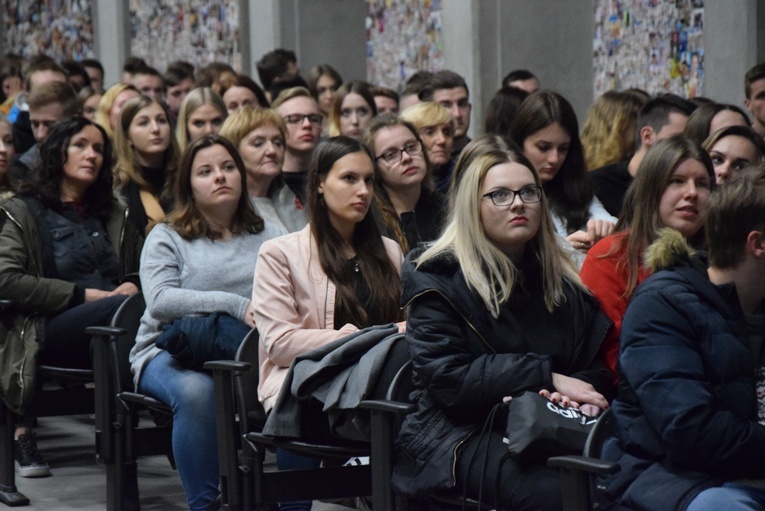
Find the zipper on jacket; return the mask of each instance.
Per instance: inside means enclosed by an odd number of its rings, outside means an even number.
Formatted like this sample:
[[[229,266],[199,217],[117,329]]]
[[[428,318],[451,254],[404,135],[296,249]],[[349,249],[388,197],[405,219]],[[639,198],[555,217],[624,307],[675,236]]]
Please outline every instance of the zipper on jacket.
[[[457,481],[456,473],[457,455],[457,451],[474,433],[470,433],[456,444],[453,451],[453,455],[452,460],[453,460],[452,467],[452,487],[456,487]]]
[[[443,293],[435,288],[431,288],[413,296],[404,306],[404,308],[408,307],[414,300],[430,292],[434,292],[443,297],[456,313],[457,312],[491,352],[496,353],[496,351],[485,339],[478,331],[466,316],[460,312],[460,311],[449,298]]]
[[[129,212],[129,208],[126,207],[123,217],[123,221],[121,226],[119,242],[117,248],[119,251],[118,257],[121,263],[123,278],[127,273],[127,267],[125,257],[124,239]]]
[[[24,376],[25,374],[27,358],[25,357],[22,363],[21,367],[19,371],[18,382],[17,382],[21,392],[21,402],[26,402],[25,394],[26,396],[25,380]],[[20,339],[23,344],[29,320],[36,314],[31,314],[25,318],[21,331],[20,335]]]
[[[21,234],[26,234],[20,222],[16,220],[8,209],[0,206],[0,211],[4,212],[8,219],[12,221],[19,229],[23,233]],[[28,258],[32,266],[34,266],[34,270],[37,277],[42,277],[42,273],[40,269],[36,268],[36,264],[33,258]]]

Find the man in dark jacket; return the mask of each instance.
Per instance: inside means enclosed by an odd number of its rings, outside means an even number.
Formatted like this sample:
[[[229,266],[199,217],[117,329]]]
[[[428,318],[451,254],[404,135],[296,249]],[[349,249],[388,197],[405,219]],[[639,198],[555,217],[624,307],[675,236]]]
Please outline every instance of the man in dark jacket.
[[[638,288],[627,310],[621,331],[620,366],[622,375],[618,398],[612,406],[617,430],[615,438],[605,445],[605,457],[618,462],[622,470],[608,480],[604,508],[652,510],[715,510],[764,509],[765,491],[742,479],[765,479],[765,425],[757,423],[757,399],[755,391],[755,371],[746,321],[760,310],[765,294],[765,166],[760,166],[718,191],[710,199],[706,230],[709,243],[709,268],[698,265],[683,237],[668,228],[651,248],[645,263],[656,272]]]

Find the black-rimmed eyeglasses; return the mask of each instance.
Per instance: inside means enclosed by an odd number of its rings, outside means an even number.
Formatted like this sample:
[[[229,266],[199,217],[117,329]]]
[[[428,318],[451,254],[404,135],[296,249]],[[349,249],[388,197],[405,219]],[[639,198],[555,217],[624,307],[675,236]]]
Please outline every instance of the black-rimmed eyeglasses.
[[[323,120],[323,116],[319,114],[291,114],[283,117],[286,123],[294,125],[303,123],[306,118],[313,125],[321,125]]]
[[[397,163],[401,160],[404,151],[411,156],[419,155],[422,151],[422,145],[418,140],[413,140],[406,143],[402,149],[390,149],[386,151],[381,155],[376,157],[375,160],[384,159],[387,163],[392,165]]]
[[[482,195],[482,198],[490,198],[495,206],[506,206],[510,205],[514,202],[516,195],[520,198],[523,203],[535,203],[540,201],[542,196],[542,189],[538,186],[528,186],[518,190],[504,189],[498,189]]]

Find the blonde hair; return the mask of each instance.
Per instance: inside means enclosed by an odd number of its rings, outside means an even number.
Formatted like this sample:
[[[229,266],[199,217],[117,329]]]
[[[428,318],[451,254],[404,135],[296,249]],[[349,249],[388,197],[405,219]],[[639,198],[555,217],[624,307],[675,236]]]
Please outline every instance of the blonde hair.
[[[286,144],[286,125],[283,119],[274,110],[246,105],[240,109],[234,114],[226,119],[219,133],[223,137],[231,141],[237,149],[242,140],[251,132],[263,126],[275,127],[279,131],[282,141],[282,145]]]
[[[95,122],[100,125],[112,140],[114,137],[114,132],[109,121],[110,112],[119,94],[126,90],[132,90],[140,94],[140,91],[130,84],[119,83],[108,88],[103,94],[98,104],[95,116]]]
[[[135,153],[129,137],[129,129],[133,120],[141,110],[153,104],[160,105],[169,122],[170,118],[164,103],[152,97],[143,94],[127,101],[123,106],[114,136],[114,145],[117,162],[114,171],[115,187],[122,188],[130,182],[134,182],[142,189],[152,191],[149,185],[140,173],[135,157]],[[164,189],[160,191],[163,199],[167,198],[172,193],[172,183],[177,170],[180,152],[174,136],[170,132],[170,143],[165,151],[163,164],[166,176]]]
[[[636,138],[635,134],[638,115],[644,103],[638,96],[625,92],[607,91],[595,101],[589,110],[583,124],[581,139],[585,157],[586,169],[592,170],[627,159],[635,150]]]
[[[209,87],[199,87],[190,91],[184,99],[179,110],[176,128],[176,137],[180,151],[183,152],[190,142],[187,127],[188,120],[193,113],[195,111],[202,106],[208,104],[217,109],[221,114],[224,120],[228,117],[228,112],[220,95]]]
[[[534,177],[536,185],[542,187],[539,177],[533,165],[515,148],[504,149],[479,137],[470,144],[477,143],[484,148],[484,153],[473,157],[466,168],[462,170],[459,184],[455,189],[454,205],[447,225],[441,237],[432,244],[416,261],[417,268],[429,260],[447,254],[456,258],[462,270],[467,285],[479,295],[493,317],[498,317],[501,308],[511,296],[519,275],[519,268],[498,248],[486,236],[479,214],[482,184],[488,171],[496,165],[508,162],[516,162],[528,168]],[[543,192],[541,202],[541,220],[539,229],[529,245],[541,267],[545,304],[550,311],[565,299],[564,282],[585,289],[574,267],[556,241],[556,235],[549,211],[546,197]]]
[[[456,122],[451,112],[443,106],[437,103],[430,101],[424,101],[411,106],[405,109],[400,115],[402,119],[411,123],[420,131],[426,128],[443,124],[450,124],[453,130],[456,126]]]
[[[315,98],[311,94],[309,90],[305,87],[300,86],[298,87],[294,87],[284,90],[272,101],[271,108],[276,110],[285,102],[297,97],[306,97],[312,99],[316,102]],[[317,109],[318,111],[318,104]]]

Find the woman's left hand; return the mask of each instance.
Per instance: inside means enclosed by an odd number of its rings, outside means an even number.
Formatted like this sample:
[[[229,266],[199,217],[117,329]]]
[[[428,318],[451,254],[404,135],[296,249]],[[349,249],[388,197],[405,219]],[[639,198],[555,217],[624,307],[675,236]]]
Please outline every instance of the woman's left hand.
[[[124,282],[109,294],[109,296],[124,295],[131,296],[139,292],[137,287],[134,283],[128,282]]]

